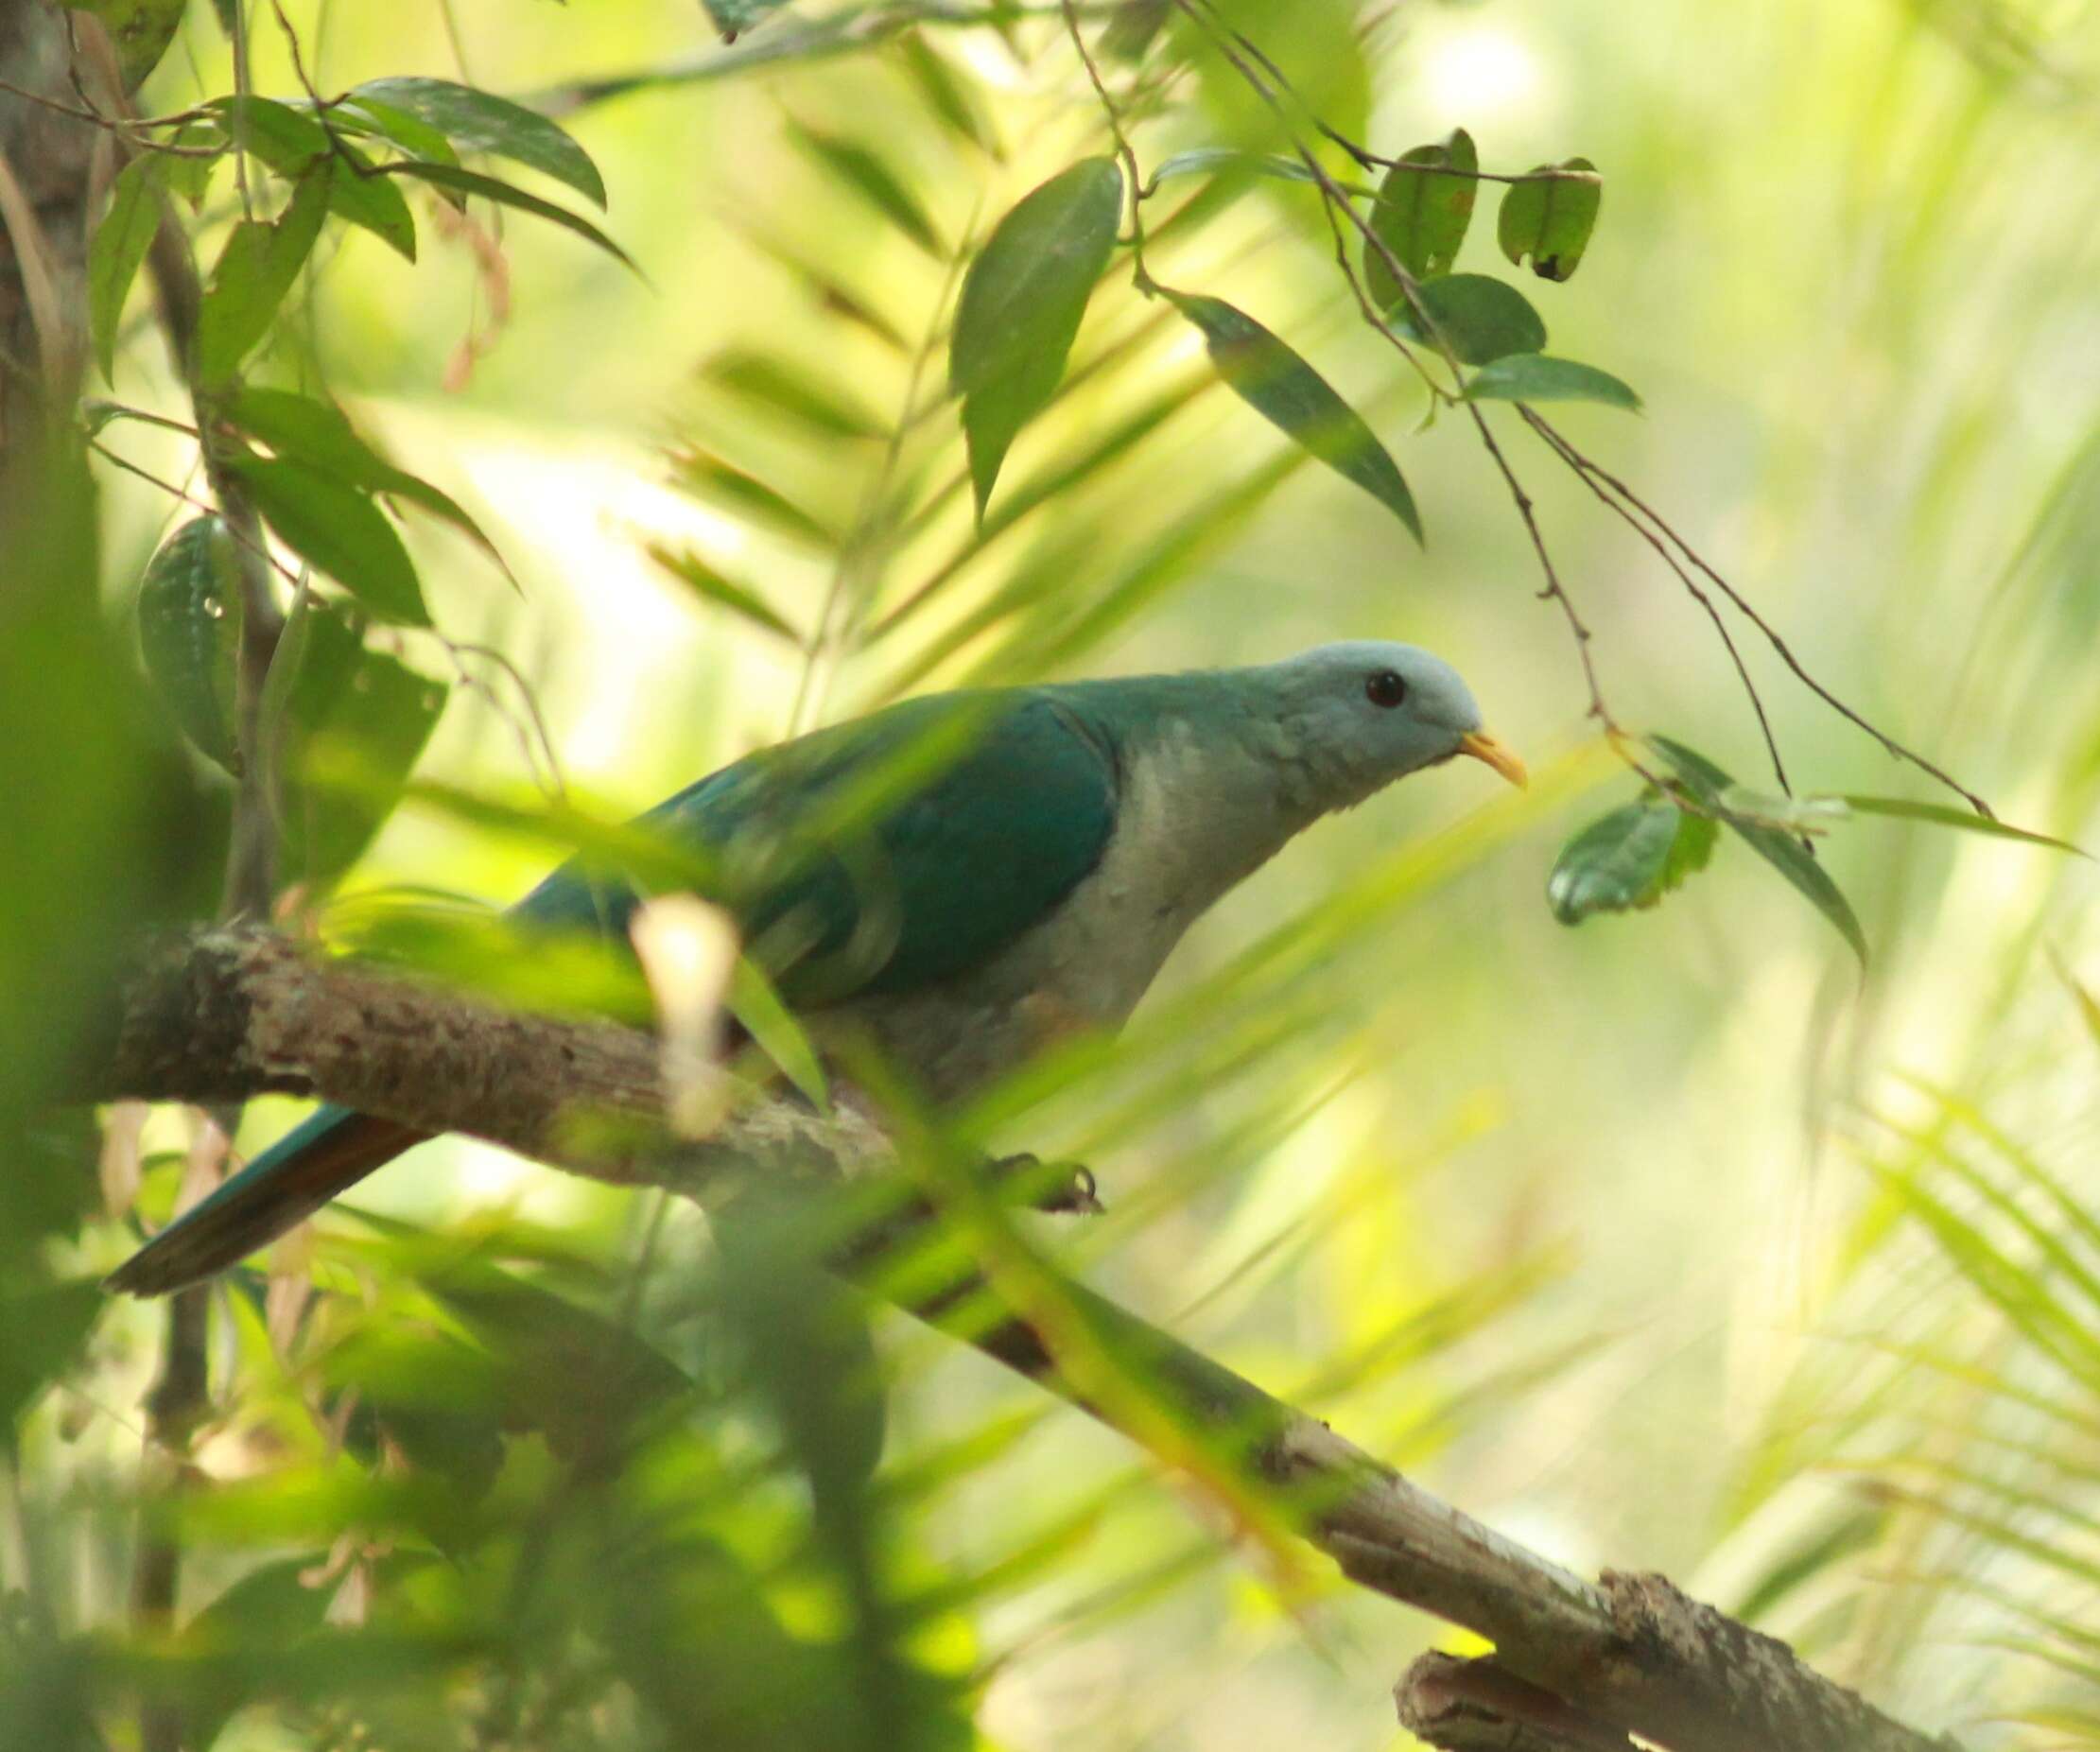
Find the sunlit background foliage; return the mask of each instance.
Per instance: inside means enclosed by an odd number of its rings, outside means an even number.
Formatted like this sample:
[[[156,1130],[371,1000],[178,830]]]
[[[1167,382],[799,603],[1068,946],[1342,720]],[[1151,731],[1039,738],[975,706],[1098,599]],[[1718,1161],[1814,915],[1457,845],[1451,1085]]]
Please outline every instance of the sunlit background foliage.
[[[1657,910],[1563,928],[1544,901],[1556,847],[1635,784],[1599,745],[1575,656],[1507,494],[1463,417],[1440,414],[1355,315],[1311,190],[1261,182],[1164,223],[1199,180],[1147,201],[1154,273],[1228,299],[1288,338],[1374,421],[1422,507],[1427,546],[1218,387],[1195,333],[1113,265],[1080,330],[1067,390],[1015,445],[983,525],[974,525],[944,345],[961,264],[1004,210],[1107,136],[1055,9],[795,9],[722,49],[696,5],[364,7],[288,5],[318,85],[429,73],[546,103],[603,171],[607,229],[643,271],[518,214],[460,221],[416,191],[420,260],[332,227],[272,343],[266,376],[330,393],[485,528],[520,586],[438,522],[408,529],[438,633],[373,633],[443,703],[404,801],[334,891],[295,890],[286,920],[343,943],[398,934],[413,910],[508,902],[562,852],[561,834],[496,831],[448,794],[623,816],[745,750],[926,686],[1258,661],[1337,636],[1402,636],[1451,658],[1541,780],[1520,800],[1447,768],[1310,833],[1198,927],[1112,1065],[1015,1119],[1010,1145],[1090,1162],[1110,1214],[1042,1237],[1090,1281],[1574,1569],[1658,1567],[1917,1721],[1991,1743],[2100,1743],[2100,1237],[2093,1131],[2100,951],[2087,864],[1890,820],[1848,823],[1819,848],[1865,923],[1870,968],[1739,842]],[[126,1641],[145,1392],[161,1316],[61,1289],[0,1365],[0,1409],[19,1416],[0,1538],[0,1743],[133,1744],[132,1688],[182,1697],[198,1746],[1388,1744],[1387,1686],[1437,1627],[1312,1573],[1280,1576],[1134,1448],[899,1315],[875,1319],[890,1426],[876,1493],[842,1518],[791,1389],[839,1349],[713,1265],[699,1218],[452,1140],[425,1147],[218,1302],[198,1481],[165,1504],[186,1554],[180,1635]],[[1806,0],[1365,7],[1230,8],[1337,124],[1387,153],[1466,128],[1498,169],[1588,156],[1605,174],[1604,219],[1576,279],[1523,282],[1562,352],[1634,384],[1646,413],[1570,406],[1561,425],[1700,545],[1841,694],[2035,829],[2100,841],[2099,622],[2099,38],[2087,7]],[[1614,714],[1757,774],[1757,726],[1699,608],[1503,408],[1492,415],[1582,615]],[[99,1194],[74,1137],[39,1172],[80,1175],[23,1273],[65,1286],[112,1267],[175,1202],[191,1119],[115,1114]],[[1800,787],[1935,797],[1744,641]],[[1251,122],[1233,81],[1185,68],[1170,30],[1134,121],[1145,166]],[[144,480],[99,467],[101,566],[111,616],[129,629],[148,557],[186,511]],[[233,88],[224,37],[200,5],[140,101],[163,113]],[[185,419],[146,299],[132,299],[107,395]],[[184,436],[121,420],[99,442],[194,491]],[[297,92],[280,31],[257,19],[254,89]],[[239,1141],[259,1148],[295,1110],[260,1102]],[[1480,221],[1459,267],[1509,273]],[[41,997],[9,989],[0,1017],[26,1039]]]

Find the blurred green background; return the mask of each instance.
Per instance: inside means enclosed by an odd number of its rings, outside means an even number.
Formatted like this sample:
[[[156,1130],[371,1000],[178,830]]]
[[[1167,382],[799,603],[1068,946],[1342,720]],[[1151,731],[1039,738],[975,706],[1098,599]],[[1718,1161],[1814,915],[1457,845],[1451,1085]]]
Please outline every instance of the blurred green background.
[[[1822,847],[1866,925],[1864,980],[1843,943],[1740,843],[1652,914],[1556,925],[1543,902],[1559,841],[1634,791],[1598,743],[1567,630],[1467,424],[1445,416],[1356,321],[1308,190],[1264,183],[1154,243],[1154,271],[1259,316],[1367,411],[1407,472],[1431,533],[1422,550],[1212,382],[1193,334],[1132,291],[1120,265],[1095,294],[1073,362],[1084,374],[1024,435],[973,536],[940,342],[959,257],[1020,194],[1104,140],[1099,113],[1055,16],[927,24],[838,57],[764,59],[834,13],[775,17],[729,51],[689,0],[613,8],[288,6],[321,88],[424,72],[513,95],[555,94],[647,281],[513,215],[499,230],[443,230],[420,204],[424,259],[331,231],[279,343],[392,452],[483,521],[523,585],[516,597],[465,541],[409,531],[439,627],[399,652],[452,685],[418,775],[529,804],[555,785],[618,817],[790,730],[850,714],[899,690],[1260,661],[1331,638],[1399,637],[1430,647],[1469,677],[1491,723],[1539,776],[1522,799],[1449,768],[1312,831],[1200,924],[1108,1072],[1029,1114],[1011,1147],[1080,1155],[1112,1214],[1046,1233],[1093,1283],[1568,1566],[1661,1569],[1922,1725],[1982,1745],[2100,1742],[2099,923],[2089,864],[1897,822],[1848,824]],[[1592,158],[1606,180],[1593,245],[1565,286],[1524,279],[1553,349],[1636,385],[1645,415],[1571,408],[1559,423],[1708,555],[1842,696],[2026,825],[2100,842],[2100,37],[2086,5],[1641,1],[1239,9],[1256,36],[1360,28],[1367,139],[1380,152],[1465,127],[1501,170]],[[1281,1595],[1211,1507],[1119,1440],[895,1315],[876,1323],[892,1389],[879,1538],[914,1674],[967,1688],[954,1741],[1026,1748],[1392,1743],[1385,1693],[1439,1628],[1325,1582]],[[577,1715],[496,1697],[503,1657],[417,1640],[432,1624],[503,1622],[445,1595],[495,1585],[400,1499],[424,1462],[395,1436],[344,1446],[328,1393],[390,1377],[373,1362],[392,1320],[486,1348],[460,1310],[439,1318],[423,1258],[338,1222],[320,1257],[364,1286],[302,1342],[272,1335],[259,1302],[222,1309],[184,1617],[270,1563],[253,1620],[164,1657],[219,1663],[228,1750],[356,1744],[695,1743],[592,1691]],[[7,1483],[15,1703],[78,1691],[131,1735],[121,1649],[140,1420],[162,1324],[114,1306],[26,1414]],[[1677,735],[1758,783],[1762,757],[1747,705],[1705,617],[1652,555],[1501,409],[1495,414],[1628,726]],[[480,1235],[504,1223],[569,1257],[563,1282],[611,1307],[646,1258],[642,1324],[702,1379],[735,1380],[680,1287],[702,1254],[698,1220],[463,1142],[426,1146],[358,1191],[363,1208]],[[651,1525],[721,1541],[805,1650],[833,1650],[842,1608],[798,1567],[800,1502],[762,1463],[764,1418],[727,1409],[664,1478]],[[315,923],[351,936],[416,885],[506,903],[550,860],[551,848],[411,801],[393,816]],[[1792,681],[1753,635],[1744,648],[1804,789],[1933,794]],[[113,616],[182,509],[135,477],[101,473],[102,566]],[[143,106],[166,111],[231,84],[211,9],[196,6]],[[1215,134],[1192,80],[1169,78],[1135,142],[1147,166]],[[113,392],[182,414],[142,298]],[[564,1527],[518,1435],[481,1457],[526,1526]],[[680,581],[650,549],[687,552],[757,594],[808,649]],[[703,476],[697,457],[763,479],[829,535],[754,513]],[[107,1270],[133,1232],[113,1219],[50,1242],[56,1275]],[[189,1123],[147,1117],[146,1207],[172,1200]],[[136,424],[104,441],[153,473],[183,478],[187,441]],[[310,1607],[346,1639],[309,1672],[269,1640]],[[842,146],[877,154],[908,211],[841,173]],[[764,1702],[709,1743],[794,1743]],[[282,36],[255,27],[256,89],[290,92]],[[1478,219],[1460,267],[1511,275]],[[259,1148],[296,1110],[258,1102],[240,1136]],[[571,106],[564,88],[652,74]],[[1303,922],[1279,960],[1240,958]]]

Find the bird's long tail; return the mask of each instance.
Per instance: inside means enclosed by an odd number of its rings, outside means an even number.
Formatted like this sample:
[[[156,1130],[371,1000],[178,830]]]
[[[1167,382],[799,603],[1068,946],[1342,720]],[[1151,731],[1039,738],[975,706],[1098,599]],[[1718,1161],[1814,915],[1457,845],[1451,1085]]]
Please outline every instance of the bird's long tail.
[[[110,1290],[152,1296],[178,1290],[227,1268],[293,1227],[346,1188],[428,1135],[403,1125],[332,1105],[322,1107],[168,1226],[107,1278]]]

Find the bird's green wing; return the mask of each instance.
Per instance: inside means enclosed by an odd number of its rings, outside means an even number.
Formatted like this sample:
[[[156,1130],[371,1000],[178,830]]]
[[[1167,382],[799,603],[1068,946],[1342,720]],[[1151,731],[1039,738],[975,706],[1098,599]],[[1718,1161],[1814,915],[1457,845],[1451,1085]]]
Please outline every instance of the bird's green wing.
[[[763,752],[698,782],[642,819],[674,845],[703,854],[720,873],[719,894],[791,999],[807,1008],[864,993],[897,993],[942,980],[988,960],[1053,911],[1098,863],[1114,827],[1118,798],[1116,754],[1106,736],[1066,702],[1031,689],[932,696]],[[572,863],[554,874],[514,910],[521,922],[623,934],[638,897],[632,882]]]

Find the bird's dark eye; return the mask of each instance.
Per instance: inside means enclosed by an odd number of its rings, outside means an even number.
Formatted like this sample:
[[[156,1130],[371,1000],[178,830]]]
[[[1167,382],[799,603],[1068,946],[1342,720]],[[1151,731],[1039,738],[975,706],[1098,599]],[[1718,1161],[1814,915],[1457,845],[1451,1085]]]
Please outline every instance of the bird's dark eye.
[[[1407,694],[1407,685],[1398,673],[1388,669],[1376,672],[1367,678],[1365,687],[1366,697],[1375,705],[1388,709],[1397,707],[1402,703]]]

